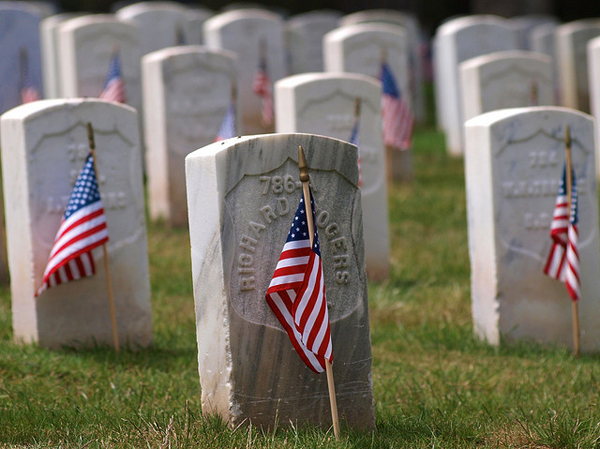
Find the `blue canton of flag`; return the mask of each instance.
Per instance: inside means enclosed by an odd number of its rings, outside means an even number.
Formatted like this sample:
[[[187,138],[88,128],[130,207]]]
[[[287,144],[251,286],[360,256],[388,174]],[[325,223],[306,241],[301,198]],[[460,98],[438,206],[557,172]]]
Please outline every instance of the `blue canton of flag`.
[[[95,274],[95,267],[91,251],[108,241],[108,234],[106,220],[97,181],[91,153],[87,159],[77,179],[54,241],[43,277],[42,286],[37,290],[36,297],[47,288]]]
[[[359,183],[359,187],[363,186],[362,185],[362,172],[361,168],[360,147],[359,124],[359,117],[355,117],[355,121],[349,143],[350,142],[358,147],[358,159]]]
[[[104,86],[102,91],[99,96],[101,99],[123,103],[126,103],[126,98],[124,80],[122,76],[120,59],[118,51],[115,51],[111,59]]]
[[[320,251],[319,239],[316,228],[314,229],[313,244],[311,249],[304,195],[300,202],[273,277],[266,294],[266,301],[286,331],[297,353],[308,367],[318,373],[325,371],[325,359],[332,361],[332,347]],[[314,199],[310,193],[314,224],[315,216]]]
[[[389,65],[385,61],[381,68],[380,79],[382,83],[382,107],[383,139],[385,145],[402,150],[407,150],[411,148],[415,118],[405,98],[401,94]]]

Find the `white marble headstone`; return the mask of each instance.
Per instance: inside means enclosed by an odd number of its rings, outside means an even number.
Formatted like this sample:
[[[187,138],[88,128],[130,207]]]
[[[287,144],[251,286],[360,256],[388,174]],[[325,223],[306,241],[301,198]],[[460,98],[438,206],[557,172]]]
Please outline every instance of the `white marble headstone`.
[[[184,161],[187,154],[214,141],[227,110],[231,103],[232,88],[237,91],[237,71],[235,65],[235,56],[230,52],[214,50],[199,46],[184,46],[160,50],[144,56],[142,62],[145,120],[146,168],[150,219],[163,219],[172,226],[187,226],[187,216]]]
[[[588,43],[587,48],[590,101],[591,112],[595,119],[596,139],[596,161],[597,167],[596,169],[597,179],[600,179],[600,37],[592,39]]]
[[[321,72],[324,70],[323,53],[323,36],[330,31],[336,28],[342,13],[334,11],[323,10],[321,11],[313,11],[294,16],[287,21],[285,27],[290,63],[290,70],[291,74],[297,74],[309,72]]]
[[[465,121],[483,113],[499,109],[547,105],[554,105],[554,91],[552,75],[552,61],[550,57],[539,52],[516,51],[497,52],[470,59],[460,64],[463,107]]]
[[[90,346],[97,344],[112,344],[112,339],[106,279],[101,247],[93,250],[97,275],[48,288],[37,299],[33,296],[40,286],[51,248],[75,181],[89,153],[89,146],[86,125],[89,121],[94,128],[100,193],[105,211],[109,236],[108,251],[120,343],[131,347],[146,346],[152,344],[152,324],[144,198],[141,167],[139,130],[136,112],[130,107],[93,99],[56,99],[27,104],[5,113],[0,119],[3,176],[14,333],[17,342],[34,342],[44,347],[59,348],[65,345]]]
[[[215,14],[214,12],[208,9],[200,7],[190,7],[186,12],[186,32],[185,37],[187,41],[181,45],[201,45],[204,43],[203,30],[203,26],[204,22]]]
[[[495,346],[502,341],[531,340],[549,344],[573,346],[571,300],[563,283],[547,276],[543,272],[551,246],[550,229],[565,158],[565,127],[569,124],[573,141],[572,156],[579,194],[579,248],[582,297],[579,302],[581,338],[581,349],[588,352],[600,350],[600,251],[598,239],[598,201],[595,171],[594,129],[592,117],[566,108],[550,107],[537,107],[494,111],[476,117],[466,122],[466,183],[473,322],[477,335]]]
[[[32,85],[39,93],[43,99],[43,85],[41,68],[40,35],[39,30],[41,15],[37,9],[25,3],[11,2],[0,3],[0,114],[21,104],[21,90],[23,74],[21,72],[21,54],[26,55],[29,74]]]
[[[59,26],[61,93],[63,97],[98,97],[103,89],[113,53],[115,49],[119,50],[122,76],[124,80],[127,104],[136,108],[140,112],[142,107],[141,94],[141,71],[140,67],[141,55],[139,40],[139,30],[136,25],[117,20],[113,15],[106,15],[101,14],[80,17],[68,20]]]
[[[551,25],[558,26],[558,21],[556,17],[550,15],[540,14],[526,14],[528,15],[517,16],[510,19],[512,26],[517,30],[520,49],[525,50],[531,50],[535,51],[535,49],[530,46],[531,41],[530,37],[532,32],[538,27],[544,25]]]
[[[277,115],[277,132],[284,133],[300,132],[322,135],[350,141],[355,121],[355,100],[360,99],[360,115],[358,119],[359,149],[362,185],[363,221],[367,271],[369,279],[382,280],[388,277],[390,266],[390,244],[388,220],[385,155],[381,129],[381,84],[374,79],[362,75],[346,73],[312,73],[285,78],[276,83],[275,96]]]
[[[253,134],[271,132],[274,128],[270,126],[264,126],[262,122],[261,108],[262,102],[260,97],[254,93],[252,86],[259,64],[261,45],[265,46],[268,74],[273,83],[286,75],[283,22],[279,15],[261,9],[239,9],[216,15],[204,22],[204,31],[205,45],[212,49],[222,49],[234,52],[237,56],[240,88],[239,99],[241,106],[241,133],[246,134]]]
[[[447,21],[436,30],[436,73],[435,88],[440,90],[439,99],[443,104],[441,110],[444,115],[441,121],[446,135],[446,145],[450,154],[460,156],[463,152],[463,131],[462,90],[460,85],[459,64],[468,59],[497,51],[512,50],[518,50],[518,43],[517,32],[513,29],[508,20],[496,16],[484,15],[478,15],[459,18]]]
[[[140,48],[143,56],[147,53],[169,47],[191,43],[187,37],[187,22],[189,17],[187,8],[180,3],[167,1],[147,1],[132,4],[119,9],[115,12],[115,16],[120,20],[133,22],[139,27],[140,33]]]
[[[590,103],[588,86],[587,43],[594,38],[600,36],[600,19],[587,19],[567,23],[557,27],[555,36],[556,40],[556,57],[558,70],[561,100],[561,105],[586,112],[590,112]]]
[[[255,425],[272,428],[277,425],[302,425],[308,423],[329,427],[331,420],[326,375],[312,372],[295,352],[287,335],[266,303],[265,295],[303,191],[298,178],[297,154],[299,144],[305,149],[314,196],[333,346],[333,368],[339,413],[342,423],[352,427],[373,429],[375,424],[371,369],[372,362],[362,227],[361,195],[358,186],[357,153],[353,145],[327,137],[302,134],[272,134],[237,138],[209,145],[186,157],[186,176],[190,221],[192,269],[196,310],[198,349],[203,413],[220,415],[231,427],[248,420]]]

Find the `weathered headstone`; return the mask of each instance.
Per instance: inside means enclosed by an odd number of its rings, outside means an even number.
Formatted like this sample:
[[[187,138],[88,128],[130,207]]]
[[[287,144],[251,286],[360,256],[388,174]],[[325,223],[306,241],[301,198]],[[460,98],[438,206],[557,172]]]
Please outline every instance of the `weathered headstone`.
[[[237,62],[240,86],[239,97],[241,108],[241,133],[246,134],[253,134],[270,132],[274,129],[272,124],[263,124],[262,107],[262,98],[253,91],[253,84],[263,55],[266,61],[266,70],[272,83],[285,76],[286,72],[283,25],[283,21],[279,15],[261,9],[239,9],[216,15],[204,22],[204,31],[205,45],[212,49],[222,49],[231,51],[237,55]]]
[[[556,57],[558,70],[561,100],[561,105],[586,112],[590,112],[590,105],[588,85],[587,46],[588,41],[600,35],[600,19],[586,19],[567,23],[556,27]]]
[[[48,17],[42,20],[40,24],[41,46],[42,69],[45,98],[56,98],[61,97],[60,88],[60,80],[61,78],[59,60],[60,60],[59,53],[58,28],[60,24],[82,14],[74,13],[64,13]]]
[[[291,18],[286,22],[285,29],[290,61],[290,73],[297,74],[309,72],[321,72],[324,70],[323,53],[323,38],[325,34],[337,27],[341,14],[334,11],[323,10],[321,11],[313,11],[297,15]]]
[[[59,26],[61,93],[63,97],[98,97],[103,89],[113,54],[118,48],[120,59],[122,76],[124,81],[127,104],[134,107],[141,113],[141,71],[140,67],[141,55],[139,43],[139,30],[136,25],[117,20],[113,15],[98,14],[80,17],[68,20]]]
[[[546,55],[534,52],[522,51],[508,51],[494,53],[470,59],[460,64],[463,107],[465,121],[483,113],[499,109],[545,105],[549,106],[554,105],[554,90],[552,76],[552,60]]]
[[[592,115],[595,119],[596,139],[596,173],[597,179],[600,179],[600,37],[589,40],[587,47],[590,102],[591,111]]]
[[[367,274],[371,279],[380,280],[388,278],[390,266],[390,245],[387,203],[385,151],[382,138],[381,111],[381,84],[372,78],[361,75],[345,73],[314,73],[284,78],[276,84],[275,96],[277,116],[277,132],[283,133],[302,132],[327,136],[350,141],[356,124],[358,124],[359,148],[364,235],[366,256]],[[359,117],[355,117],[357,98],[360,103]]]
[[[153,2],[147,1],[132,4],[124,7],[116,11],[115,16],[120,20],[133,22],[139,27],[140,33],[140,47],[142,55],[161,49],[178,45],[183,45],[188,43],[187,30],[188,9],[180,3],[167,1]]]
[[[518,33],[519,47],[523,50],[534,50],[530,45],[531,41],[530,36],[535,28],[542,25],[558,25],[558,21],[554,16],[542,14],[528,14],[510,18],[510,21],[512,25]]]
[[[413,77],[412,93],[415,115],[418,121],[423,121],[426,117],[424,86],[423,82],[424,78],[424,62],[421,53],[421,49],[422,39],[420,26],[416,15],[407,12],[388,9],[371,9],[349,14],[340,19],[340,26],[345,26],[363,23],[385,23],[400,26],[406,31],[408,39],[408,48],[409,70]]]
[[[141,168],[139,131],[136,111],[129,107],[93,99],[58,99],[37,102],[21,106],[4,114],[0,120],[3,173],[14,334],[17,341],[35,342],[44,347],[59,348],[64,345],[89,346],[112,343],[112,339],[105,273],[101,248],[94,249],[96,275],[49,288],[36,299],[34,295],[42,283],[42,278],[55,237],[75,181],[89,152],[86,124],[90,122],[94,126],[100,191],[105,212],[109,236],[108,251],[120,342],[131,347],[146,346],[152,343],[152,329],[144,198]]]
[[[200,376],[203,412],[219,415],[232,426],[247,420],[258,426],[267,427],[290,423],[330,426],[331,420],[326,376],[313,373],[295,352],[289,339],[265,301],[265,295],[299,203],[302,190],[298,177],[297,155],[299,144],[305,149],[316,206],[316,222],[319,235],[333,347],[333,368],[340,420],[352,427],[373,429],[375,425],[371,370],[371,352],[362,228],[361,195],[358,186],[357,153],[353,145],[326,137],[303,134],[277,134],[236,138],[213,144],[188,155],[186,159],[186,172]]]
[[[463,152],[463,128],[464,120],[462,108],[462,90],[460,85],[459,64],[468,59],[497,51],[512,50],[518,50],[518,43],[517,34],[508,20],[495,16],[479,15],[463,17],[448,21],[439,27],[436,33],[436,74],[435,87],[440,90],[439,99],[444,104],[441,109],[444,116],[441,121],[446,135],[446,145],[450,154],[460,156]]]
[[[600,289],[600,251],[598,239],[598,202],[594,158],[594,128],[592,118],[580,112],[558,107],[537,107],[495,111],[475,117],[466,123],[466,150],[465,154],[469,248],[472,274],[471,283],[473,320],[476,334],[495,346],[501,341],[528,340],[568,346],[573,346],[572,330],[571,301],[564,284],[544,274],[544,269],[551,247],[550,229],[565,158],[565,127],[570,124],[572,143],[572,157],[579,196],[579,243],[580,273],[582,297],[579,302],[582,351],[600,351],[600,302],[597,294]]]
[[[184,160],[186,155],[194,150],[214,142],[224,117],[232,101],[232,92],[237,92],[237,74],[234,55],[224,51],[210,50],[200,46],[186,46],[165,49],[150,53],[142,59],[145,119],[146,163],[150,219],[163,219],[172,226],[186,226],[187,219]]]
[[[40,99],[43,95],[42,82],[39,27],[41,16],[37,9],[24,3],[6,2],[0,6],[0,114],[23,103],[21,96],[25,79],[29,77],[29,84],[38,91]]]

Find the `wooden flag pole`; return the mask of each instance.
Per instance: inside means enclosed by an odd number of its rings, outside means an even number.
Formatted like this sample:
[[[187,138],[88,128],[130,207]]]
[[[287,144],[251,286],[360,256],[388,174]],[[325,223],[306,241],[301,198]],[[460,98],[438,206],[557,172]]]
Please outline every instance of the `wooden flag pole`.
[[[102,246],[103,250],[104,263],[107,285],[110,316],[112,328],[113,341],[116,353],[120,351],[116,316],[115,303],[110,275],[108,254],[106,241]],[[99,182],[99,177],[97,167],[95,151],[95,147],[94,132],[91,123],[87,122],[88,137],[90,149],[92,156],[95,173],[98,184]]]
[[[299,177],[302,184],[307,217],[307,223],[309,231],[311,249],[314,242],[314,226],[312,212],[312,207],[310,197],[308,167],[302,146],[299,146],[298,161],[300,175]],[[340,430],[337,405],[332,365],[330,361],[325,358],[327,380],[334,433],[336,440],[339,440],[340,436]]]
[[[567,200],[569,215],[569,220],[570,220],[572,196],[572,169],[571,148],[572,142],[570,132],[570,126],[568,123],[566,126],[565,138],[566,168],[566,180]],[[578,304],[578,300],[572,300],[572,313],[573,331],[574,353],[577,358],[579,356],[580,348],[580,340],[579,321]]]

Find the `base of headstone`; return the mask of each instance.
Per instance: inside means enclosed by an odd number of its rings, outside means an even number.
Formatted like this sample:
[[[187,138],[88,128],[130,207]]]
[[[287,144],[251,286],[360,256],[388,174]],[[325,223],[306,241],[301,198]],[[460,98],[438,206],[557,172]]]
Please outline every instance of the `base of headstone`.
[[[413,178],[412,161],[411,150],[406,150],[402,151],[395,149],[386,147],[387,168],[388,182],[397,181],[405,183],[411,182]]]

